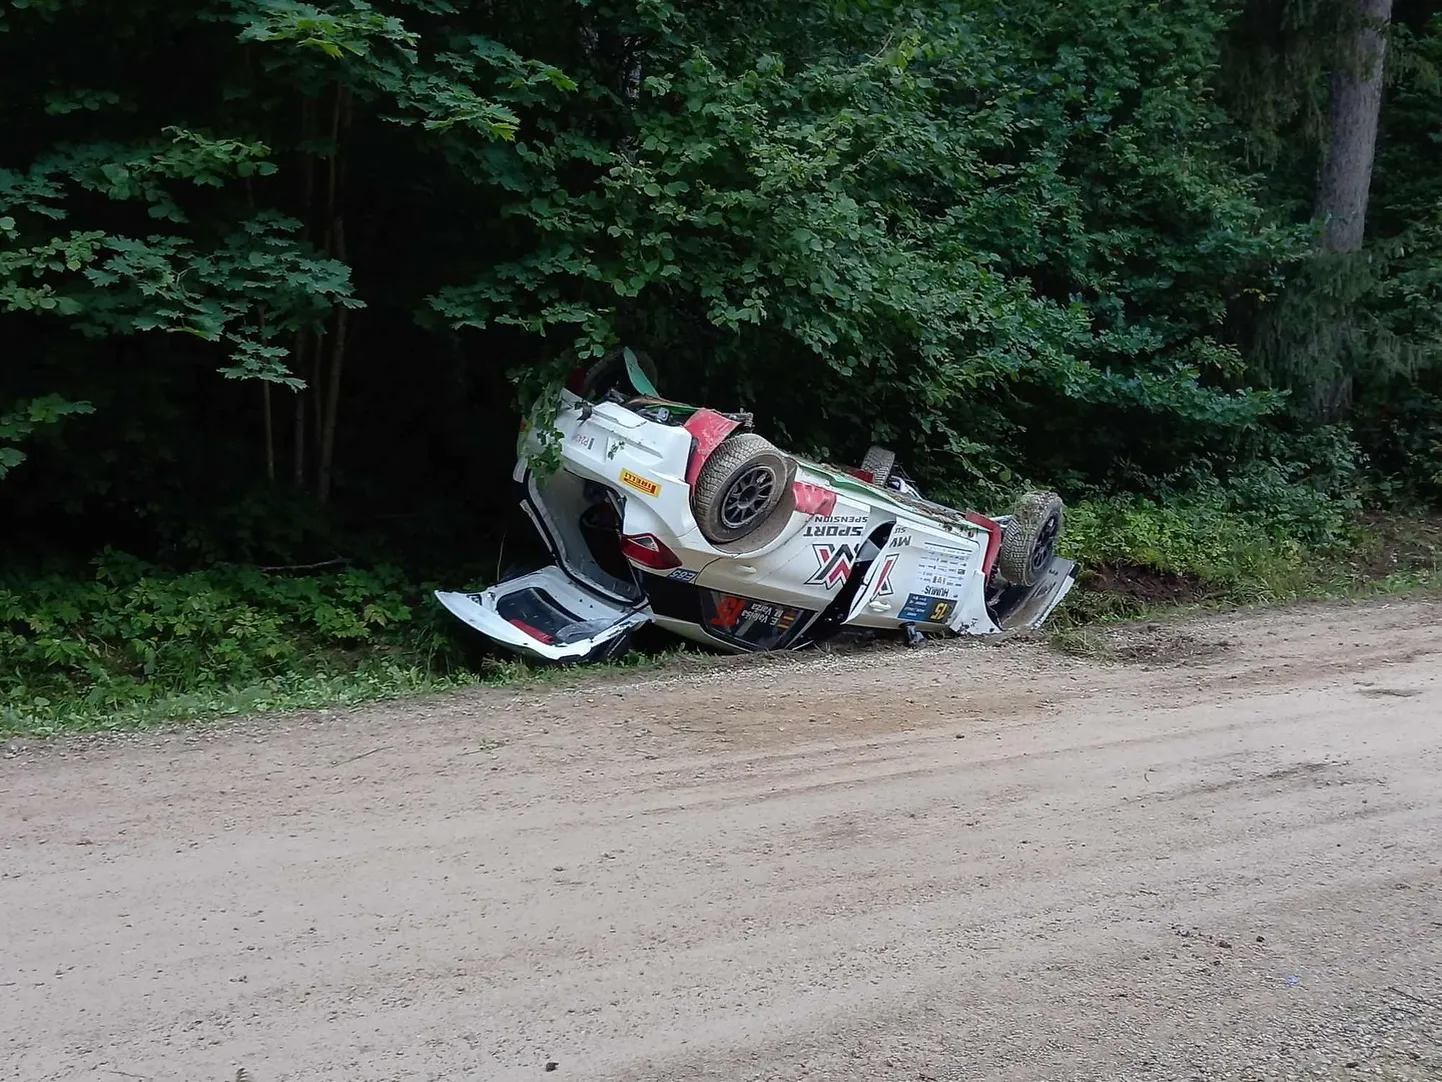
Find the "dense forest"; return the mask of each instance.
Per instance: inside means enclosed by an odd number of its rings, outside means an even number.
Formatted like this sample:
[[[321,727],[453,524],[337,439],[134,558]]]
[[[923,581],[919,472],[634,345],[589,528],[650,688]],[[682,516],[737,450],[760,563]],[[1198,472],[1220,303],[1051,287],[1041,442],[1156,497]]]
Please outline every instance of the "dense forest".
[[[371,644],[368,662],[428,673],[450,646],[417,584],[485,582],[525,543],[507,486],[519,409],[546,383],[618,344],[647,351],[668,396],[756,412],[758,429],[783,445],[848,463],[886,443],[934,494],[1000,504],[1025,482],[1053,486],[1077,506],[1078,545],[1143,561],[1216,565],[1217,535],[1243,532],[1295,552],[1340,544],[1358,510],[1428,508],[1442,495],[1442,17],[1427,0],[777,0],[615,0],[296,2],[289,0],[5,0],[0,23],[0,712],[55,721],[197,687],[285,686],[359,679],[353,654],[338,669],[325,650]]]

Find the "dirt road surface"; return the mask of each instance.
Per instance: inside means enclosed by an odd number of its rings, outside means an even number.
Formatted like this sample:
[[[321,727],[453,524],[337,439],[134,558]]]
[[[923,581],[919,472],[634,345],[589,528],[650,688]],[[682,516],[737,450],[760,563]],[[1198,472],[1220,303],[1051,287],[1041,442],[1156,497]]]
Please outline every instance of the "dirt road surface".
[[[0,776],[0,1079],[231,1080],[242,1065],[255,1081],[356,1080],[929,1080],[1442,1078],[1442,604],[1407,600],[1125,628],[1103,643],[1106,658],[1065,656],[1036,643],[961,644],[713,665],[656,675],[575,682],[546,691],[490,690],[350,714],[229,725],[215,730],[11,749]]]

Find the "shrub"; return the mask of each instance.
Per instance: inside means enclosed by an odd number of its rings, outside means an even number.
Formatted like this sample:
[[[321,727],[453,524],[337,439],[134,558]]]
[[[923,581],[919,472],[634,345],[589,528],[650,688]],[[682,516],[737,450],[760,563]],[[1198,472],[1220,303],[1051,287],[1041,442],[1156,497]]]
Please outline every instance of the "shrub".
[[[77,699],[91,709],[114,708],[175,693],[236,686],[284,675],[325,673],[357,668],[357,649],[433,659],[439,645],[415,605],[416,590],[394,568],[342,569],[327,574],[292,576],[227,564],[176,575],[120,553],[107,552],[93,562],[93,576],[83,581],[56,572],[39,578],[0,580],[0,711],[43,711],[59,699]]]

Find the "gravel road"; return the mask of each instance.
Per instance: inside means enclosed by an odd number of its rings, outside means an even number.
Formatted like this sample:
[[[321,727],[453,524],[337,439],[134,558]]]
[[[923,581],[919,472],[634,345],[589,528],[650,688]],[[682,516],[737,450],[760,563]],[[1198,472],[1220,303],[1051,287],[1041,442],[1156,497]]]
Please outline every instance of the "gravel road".
[[[546,690],[490,690],[355,712],[158,735],[11,747],[0,765],[0,1079],[230,1081],[242,1065],[255,1082],[558,1078],[589,1082],[1306,1079],[1442,1080],[1442,604],[1412,601],[1298,609],[1120,628],[1101,644],[1104,657],[1069,657],[1024,640],[718,663],[642,677],[578,680]]]

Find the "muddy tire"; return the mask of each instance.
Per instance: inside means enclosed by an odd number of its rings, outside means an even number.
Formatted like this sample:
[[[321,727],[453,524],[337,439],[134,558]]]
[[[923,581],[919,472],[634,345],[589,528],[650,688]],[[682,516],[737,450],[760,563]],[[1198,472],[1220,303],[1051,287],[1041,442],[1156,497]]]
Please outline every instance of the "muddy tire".
[[[1013,518],[1005,526],[996,569],[1001,578],[1016,586],[1031,586],[1043,575],[1052,558],[1064,524],[1064,508],[1060,497],[1052,493],[1027,493],[1018,499],[1012,511]]]
[[[878,486],[885,486],[890,479],[896,463],[896,453],[883,447],[872,445],[866,454],[861,464],[861,469],[872,474],[874,484]]]
[[[693,488],[692,507],[702,533],[712,544],[723,544],[745,538],[762,527],[778,509],[787,490],[791,474],[788,460],[776,447],[759,435],[744,432],[731,435],[715,449],[705,462]]]

